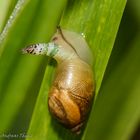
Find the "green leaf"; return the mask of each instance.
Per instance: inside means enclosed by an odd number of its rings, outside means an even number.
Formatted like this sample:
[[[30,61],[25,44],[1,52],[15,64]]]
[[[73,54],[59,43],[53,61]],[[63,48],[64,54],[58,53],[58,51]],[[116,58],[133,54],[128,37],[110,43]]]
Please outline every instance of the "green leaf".
[[[17,0],[10,0],[4,1],[6,0],[1,0],[0,3],[0,32],[1,32],[7,20],[7,19],[9,16],[14,7]]]
[[[93,0],[69,0],[66,6],[66,0],[60,0],[56,1],[48,0],[19,0],[14,10],[12,15],[10,15],[13,8],[17,0],[6,1],[2,0],[0,2],[0,31],[5,28],[0,36],[0,119],[0,140],[8,139],[8,134],[16,134],[15,138],[9,137],[11,139],[43,140],[66,140],[74,139],[91,140],[123,140],[134,139],[133,134],[139,121],[140,113],[140,93],[139,95],[140,87],[140,67],[139,63],[140,57],[140,42],[139,23],[140,19],[139,9],[139,5],[135,0],[128,3],[126,11],[123,18],[123,22],[117,39],[115,47],[111,53],[116,36],[123,11],[125,6],[126,0]],[[94,56],[93,72],[95,73],[96,88],[95,92],[96,96],[86,127],[82,134],[78,136],[67,130],[51,117],[48,108],[48,94],[55,72],[56,62],[52,60],[48,60],[48,57],[22,55],[20,49],[31,43],[48,42],[55,31],[56,27],[60,23],[61,27],[84,35]],[[8,16],[9,18],[5,27],[4,27]]]
[[[140,51],[140,41],[139,39],[140,35],[139,33],[137,37],[131,45],[126,48],[127,49],[129,48],[129,50],[125,50],[127,54],[123,56],[119,56],[117,57],[121,57],[121,62],[117,63],[115,67],[111,67],[107,74],[105,75],[105,79],[103,82],[100,93],[93,108],[94,112],[91,116],[91,119],[88,121],[89,133],[85,134],[86,140],[89,140],[93,138],[97,140],[103,139],[106,140],[127,140],[131,137],[132,133],[135,129],[137,122],[138,124],[140,113],[140,101],[139,103],[140,96],[139,92],[140,90],[139,86],[140,82],[140,67],[139,63],[140,57],[139,53]]]
[[[55,4],[51,0],[47,0],[42,1],[36,0],[33,1],[29,0],[19,0],[14,10],[5,27],[0,37],[1,42],[0,51],[0,74],[1,72],[0,81],[0,118],[1,122],[0,129],[1,133],[8,133],[16,121],[16,117],[21,114],[26,116],[25,122],[21,123],[19,134],[21,130],[22,131],[26,132],[30,118],[25,110],[29,110],[27,105],[25,109],[21,110],[22,106],[27,100],[31,102],[30,106],[35,102],[35,98],[39,89],[45,67],[48,60],[44,57],[24,56],[21,52],[21,48],[25,47],[27,44],[35,42],[47,42],[50,38],[56,27],[64,6],[64,0],[59,0],[57,4]],[[56,10],[54,12],[50,12],[51,8]],[[31,107],[28,113],[31,115]],[[32,96],[35,97],[32,102]]]
[[[87,1],[85,0],[79,0],[81,1],[75,0],[77,1],[69,1],[65,9],[63,17],[61,21],[61,26],[66,29],[85,34],[86,39],[94,55],[95,60],[93,70],[95,74],[96,86],[96,96],[97,96],[106,67],[109,59],[118,28],[120,21],[125,5],[126,1],[124,0],[123,1],[97,0],[92,1],[92,0]],[[52,65],[49,65],[46,70],[39,94],[33,115],[28,133],[32,137],[26,139],[35,140],[40,138],[43,140],[48,139],[52,140],[59,139],[84,139],[93,138],[88,136],[90,132],[92,137],[93,135],[89,129],[93,129],[88,125],[91,123],[92,117],[94,110],[91,111],[90,120],[87,124],[86,130],[83,135],[77,136],[72,134],[52,119],[51,118],[48,110],[47,103],[48,92],[50,88],[50,82],[52,78]]]
[[[0,17],[0,33],[2,31],[8,19],[16,4],[18,0],[10,0],[4,1],[6,0],[1,0],[0,3],[0,10],[1,10],[0,14],[1,12]]]

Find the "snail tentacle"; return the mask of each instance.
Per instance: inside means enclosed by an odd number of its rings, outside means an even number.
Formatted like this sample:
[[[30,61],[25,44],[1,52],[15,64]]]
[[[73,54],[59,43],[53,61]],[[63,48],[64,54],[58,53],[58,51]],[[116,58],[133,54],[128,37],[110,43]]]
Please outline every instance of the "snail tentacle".
[[[52,42],[48,43],[42,43],[34,44],[30,45],[25,48],[22,49],[22,51],[25,55],[27,53],[37,55],[45,55],[53,57],[55,54],[56,56],[56,54],[59,50],[59,46],[56,44]]]

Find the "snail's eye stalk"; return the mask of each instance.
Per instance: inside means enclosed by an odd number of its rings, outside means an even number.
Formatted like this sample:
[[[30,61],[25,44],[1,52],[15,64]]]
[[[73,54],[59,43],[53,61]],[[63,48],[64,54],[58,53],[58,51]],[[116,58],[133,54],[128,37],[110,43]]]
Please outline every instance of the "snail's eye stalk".
[[[30,45],[25,48],[22,49],[22,53],[25,54],[42,55],[54,56],[57,52],[58,50],[58,45],[54,44],[56,43],[51,42],[49,43],[42,43]]]
[[[43,43],[38,43],[40,44],[35,44],[27,46],[27,47],[22,49],[22,53],[25,54],[30,54],[39,55],[46,54],[47,50],[47,46],[46,48],[47,44]]]

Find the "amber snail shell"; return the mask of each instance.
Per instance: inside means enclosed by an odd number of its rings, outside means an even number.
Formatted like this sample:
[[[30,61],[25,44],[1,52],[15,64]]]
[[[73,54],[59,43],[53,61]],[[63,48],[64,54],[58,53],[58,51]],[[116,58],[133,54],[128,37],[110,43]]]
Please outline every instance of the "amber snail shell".
[[[58,29],[57,33],[53,36],[51,42],[46,44],[46,43],[33,44],[23,49],[23,53],[28,53],[36,55],[44,55],[44,54],[52,57],[56,60],[58,64],[54,80],[52,84],[52,86],[49,93],[48,104],[49,110],[54,117],[60,122],[72,131],[78,134],[80,133],[82,125],[86,119],[87,115],[89,112],[93,98],[94,91],[95,87],[94,81],[93,72],[90,65],[92,62],[91,58],[92,59],[89,48],[84,38],[80,35],[74,32],[69,31],[58,28]]]
[[[72,59],[64,62],[58,66],[55,79],[51,88],[49,95],[49,109],[52,114],[62,123],[67,127],[72,129],[74,131],[78,131],[80,130],[75,127],[78,126],[82,124],[85,119],[90,107],[92,99],[93,94],[93,87],[92,72],[89,66],[84,62],[79,59],[75,60]]]

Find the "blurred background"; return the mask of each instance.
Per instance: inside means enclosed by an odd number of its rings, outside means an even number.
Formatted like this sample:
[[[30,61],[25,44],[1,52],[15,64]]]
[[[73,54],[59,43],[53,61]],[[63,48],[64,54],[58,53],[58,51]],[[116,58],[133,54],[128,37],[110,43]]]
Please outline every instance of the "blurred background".
[[[120,25],[116,40],[113,49],[109,62],[107,67],[102,85],[100,94],[102,94],[102,92],[106,92],[110,90],[103,87],[109,84],[114,83],[114,89],[110,88],[112,92],[116,91],[123,95],[124,92],[127,92],[129,94],[133,94],[133,91],[131,90],[139,77],[140,77],[140,1],[138,0],[129,0],[126,5]],[[140,140],[140,114],[139,116],[136,120],[136,125],[133,126],[134,129],[132,131],[130,135],[129,140]],[[111,73],[115,73],[115,71],[118,71],[118,74],[112,78],[111,77]],[[140,94],[140,82],[138,85],[138,94]],[[136,109],[139,113],[139,106],[136,106],[135,110]],[[120,86],[118,90],[118,84],[122,84],[122,88]],[[118,67],[122,67],[122,69],[120,68],[122,70],[118,70]],[[123,97],[122,98],[123,101],[123,98],[127,98],[127,96]],[[140,103],[140,97],[138,100],[139,100]],[[119,102],[118,100],[118,104],[119,106]],[[122,62],[125,61],[124,63]],[[115,88],[116,85],[116,89]]]
[[[130,121],[132,122],[128,127],[127,135],[126,140],[140,140],[140,108],[139,104],[140,100],[140,54],[140,0],[129,0],[126,5],[126,6],[120,25],[119,29],[113,49],[112,53],[109,60],[102,83],[96,105],[97,110],[106,110],[106,108],[110,109],[112,114],[116,115],[116,123],[118,120],[118,131],[126,131],[122,129],[125,128],[123,125]],[[5,79],[4,83],[0,83],[0,110],[2,115],[0,115],[0,136],[4,133],[8,134],[9,133],[18,134],[22,133],[26,134],[29,126],[34,108],[40,87],[44,74],[47,63],[44,57],[34,58],[27,56],[25,61],[28,62],[27,67],[31,68],[32,72],[28,74],[28,69],[24,77],[29,77],[33,74],[36,75],[35,78],[31,78],[26,80],[28,86],[23,82],[16,80],[19,78],[14,79],[15,73],[22,73],[21,69],[14,71],[14,67],[18,65],[19,67],[23,65],[24,61],[19,63],[18,62],[17,58],[23,59],[18,53],[16,60],[16,63],[12,63],[11,69],[8,73],[8,75]],[[118,109],[122,107],[122,112],[124,111],[122,105],[126,98],[128,98],[126,105],[130,105],[125,113],[128,114],[134,113],[131,118],[127,117],[119,117],[119,112],[114,114],[118,110],[111,110],[110,105],[112,103],[112,108],[118,105]],[[7,11],[5,15],[1,14],[4,9],[1,9],[0,16],[0,30],[1,32],[7,20],[17,1],[18,0],[13,0],[11,7]],[[7,84],[15,82],[25,86],[24,90],[26,91],[26,95],[21,98],[21,94],[17,96],[14,92],[18,89],[15,84],[13,92],[11,90],[13,86],[7,88]],[[45,33],[44,27],[48,26],[45,24],[41,28],[39,26],[40,32],[37,36],[33,31],[30,37],[34,36],[33,42],[42,39],[42,41],[49,40],[50,36],[45,37],[41,38],[40,34],[43,32],[44,35]],[[18,113],[14,114],[14,112],[12,112],[11,116],[5,117],[7,112],[9,113],[10,108],[10,104],[17,106],[20,106],[15,112],[19,109]],[[105,126],[101,126],[103,130],[100,130],[100,125],[96,124],[98,125],[93,132],[106,130]],[[110,118],[104,118],[110,121],[110,125],[107,125],[111,128],[113,124],[112,116],[110,114]],[[97,123],[103,119],[99,118],[102,117],[98,111],[95,111],[98,115]],[[7,106],[4,103],[2,99],[6,100],[10,103]],[[26,39],[27,40],[23,40],[23,44],[22,49],[26,44],[24,43],[30,40]],[[119,124],[119,119],[124,119],[124,123]],[[35,29],[38,23],[35,23],[31,29]],[[13,44],[18,44],[18,36],[16,33],[17,39]],[[53,28],[49,28],[49,32],[53,33],[54,32]],[[9,92],[14,93],[10,96],[6,96]],[[10,99],[16,96],[15,101],[11,101]],[[4,63],[7,63],[3,61],[3,65],[1,62],[1,70]],[[31,15],[31,13],[26,13],[25,11],[25,15]],[[11,80],[6,81],[11,75]],[[9,56],[5,59],[11,59],[11,56]],[[106,102],[109,102],[108,107],[106,106]],[[1,136],[0,140],[5,140]],[[5,16],[4,22],[1,22]],[[33,22],[31,18],[32,22],[24,24],[30,24]],[[17,27],[17,31],[21,29]],[[32,58],[35,63],[32,63]],[[31,30],[26,28],[25,28],[25,30]],[[8,66],[6,64],[5,70]],[[38,17],[43,15],[37,15]],[[50,19],[48,19],[51,25]],[[13,117],[15,119],[9,119]],[[7,107],[2,108],[3,106]],[[59,20],[59,16],[57,20]],[[25,37],[26,35],[22,35]]]

